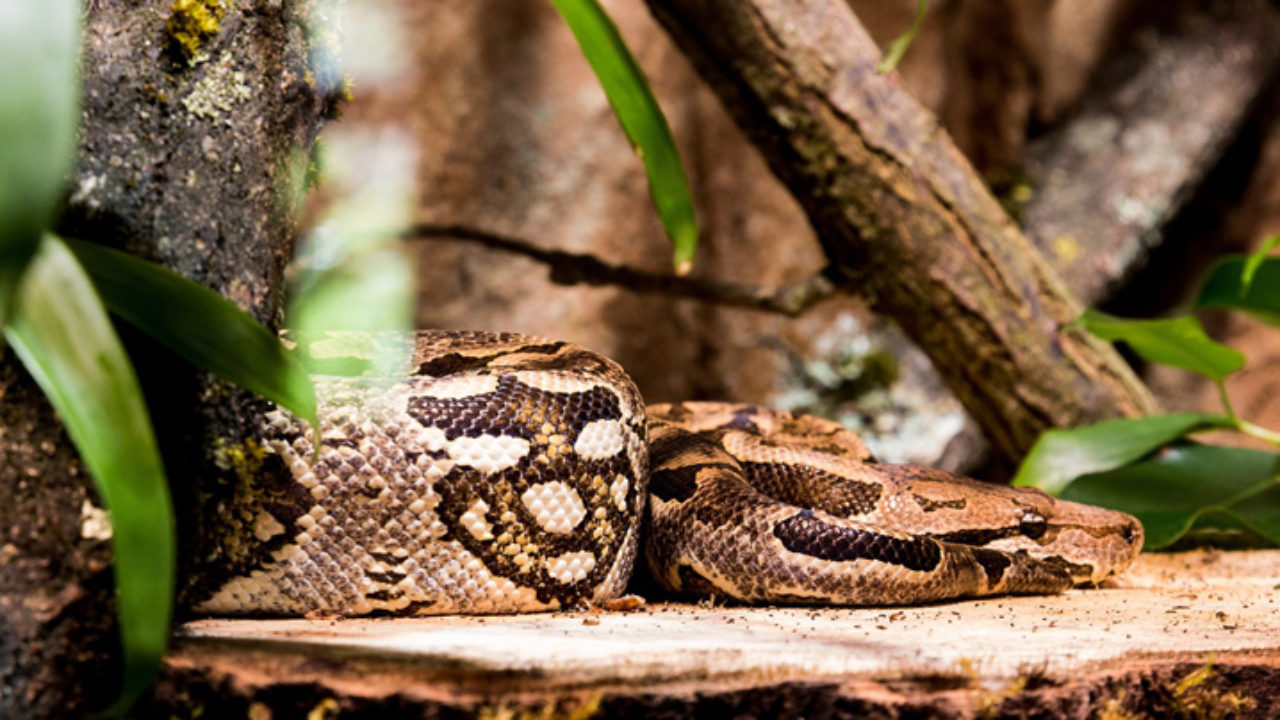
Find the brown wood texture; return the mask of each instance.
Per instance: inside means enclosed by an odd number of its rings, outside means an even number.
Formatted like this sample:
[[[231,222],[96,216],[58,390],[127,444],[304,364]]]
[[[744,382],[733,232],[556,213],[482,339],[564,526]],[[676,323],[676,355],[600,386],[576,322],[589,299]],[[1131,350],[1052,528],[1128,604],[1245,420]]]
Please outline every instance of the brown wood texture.
[[[59,228],[66,235],[115,245],[164,264],[219,291],[264,322],[275,323],[280,308],[282,268],[291,248],[294,209],[312,141],[331,100],[324,91],[326,68],[309,64],[310,38],[304,34],[309,3],[235,5],[222,17],[219,32],[203,44],[208,60],[190,67],[165,42],[171,2],[156,0],[143,3],[90,2],[84,38],[82,133],[68,207]],[[109,541],[92,522],[102,506],[51,408],[10,352],[0,360],[3,433],[0,442],[0,718],[76,717],[111,700],[119,678]],[[250,438],[259,401],[203,375],[122,327],[144,387],[165,456],[182,534],[178,555],[189,560],[209,556],[204,526],[221,522],[213,509],[235,485],[233,469],[208,462],[219,450]],[[193,575],[188,561],[180,571],[180,584]],[[340,77],[330,68],[329,86],[335,90]]]
[[[212,717],[441,717],[523,718],[558,717],[1011,718],[1274,718],[1280,701],[1280,600],[1274,587],[1280,551],[1198,552],[1141,556],[1134,567],[1106,587],[1047,597],[993,598],[897,608],[751,608],[659,603],[628,612],[598,610],[516,616],[335,620],[201,620],[185,627],[152,698],[139,710],[138,718],[188,717],[195,708]]]
[[[1155,402],[1111,348],[1066,326],[1081,310],[1026,238],[1022,236],[931,115],[904,91],[895,76],[875,73],[878,50],[845,4],[834,0],[804,0],[800,2],[705,0],[682,2],[651,0],[647,3],[805,209],[831,262],[844,277],[845,287],[866,297],[875,309],[895,319],[929,357],[1005,459],[1021,457],[1043,430],[1154,410]]]

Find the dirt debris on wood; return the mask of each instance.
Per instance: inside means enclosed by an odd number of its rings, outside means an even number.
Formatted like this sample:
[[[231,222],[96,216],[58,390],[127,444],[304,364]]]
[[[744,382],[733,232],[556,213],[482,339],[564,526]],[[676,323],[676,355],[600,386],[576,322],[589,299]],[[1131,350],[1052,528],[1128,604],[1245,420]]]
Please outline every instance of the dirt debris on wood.
[[[183,627],[152,706],[167,713],[188,700],[216,706],[254,702],[286,712],[332,697],[348,716],[404,708],[445,716],[502,710],[512,717],[565,717],[587,706],[606,716],[662,712],[678,718],[721,709],[773,717],[793,712],[810,717],[1025,717],[1032,709],[1046,717],[1127,713],[1126,717],[1275,717],[1280,701],[1280,551],[1198,552],[1143,556],[1131,571],[1105,587],[1050,597],[997,598],[902,608],[757,608],[652,602],[633,612],[587,611],[514,616],[331,620],[198,620]]]

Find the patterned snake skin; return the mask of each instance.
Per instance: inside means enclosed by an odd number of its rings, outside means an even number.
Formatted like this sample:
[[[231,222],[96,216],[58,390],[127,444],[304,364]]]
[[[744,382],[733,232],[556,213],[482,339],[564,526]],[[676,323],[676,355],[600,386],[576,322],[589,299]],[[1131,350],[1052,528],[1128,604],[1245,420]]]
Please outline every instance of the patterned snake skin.
[[[285,411],[269,413],[266,445],[293,473],[292,512],[258,512],[252,532],[272,543],[270,552],[215,588],[194,608],[199,613],[233,615],[338,615],[526,612],[601,603],[623,593],[642,541],[651,573],[665,588],[684,595],[712,595],[749,602],[832,604],[898,604],[1001,593],[1056,593],[1074,584],[1096,583],[1128,566],[1142,546],[1142,527],[1129,515],[1054,499],[1039,491],[992,486],[923,467],[876,464],[857,436],[828,421],[742,405],[691,403],[645,407],[633,383],[616,363],[571,344],[496,333],[425,331],[407,339],[411,367],[370,377],[315,377],[321,407],[320,444],[313,463],[312,433]]]

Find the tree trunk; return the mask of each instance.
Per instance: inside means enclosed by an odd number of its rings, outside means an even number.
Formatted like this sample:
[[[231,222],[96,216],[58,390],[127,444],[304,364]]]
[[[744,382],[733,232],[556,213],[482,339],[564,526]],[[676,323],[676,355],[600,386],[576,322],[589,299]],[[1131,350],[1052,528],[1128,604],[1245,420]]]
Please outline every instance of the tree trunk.
[[[933,118],[901,88],[896,77],[874,72],[880,53],[846,5],[834,0],[749,0],[647,0],[650,7],[802,205],[816,229],[825,252],[850,290],[864,295],[876,310],[896,320],[925,352],[1007,461],[1022,456],[1043,430],[1153,411],[1155,401],[1113,350],[1080,331],[1065,327],[1081,310],[1027,240],[1019,232]]]
[[[181,38],[185,10],[164,0],[139,3],[91,2],[85,31],[83,129],[69,206],[58,230],[67,235],[108,243],[162,263],[221,292],[263,322],[275,324],[279,316],[283,267],[291,248],[293,216],[314,137],[339,85],[337,69],[316,64],[327,48],[313,46],[308,24],[316,13],[308,2],[230,4],[213,34]],[[101,503],[52,410],[10,352],[0,359],[3,434],[0,438],[0,621],[0,717],[74,717],[111,700],[119,681],[109,542],[90,523]],[[180,591],[191,583],[193,559],[217,555],[203,531],[208,524],[227,522],[252,430],[257,400],[201,374],[122,327],[145,389],[172,483],[179,525]]]

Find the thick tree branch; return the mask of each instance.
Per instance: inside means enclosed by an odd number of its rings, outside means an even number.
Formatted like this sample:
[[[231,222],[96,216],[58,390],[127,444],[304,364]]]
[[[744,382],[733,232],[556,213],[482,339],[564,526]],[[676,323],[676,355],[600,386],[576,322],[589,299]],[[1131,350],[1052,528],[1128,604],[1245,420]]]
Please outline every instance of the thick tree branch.
[[[540,248],[526,241],[459,225],[417,225],[406,234],[406,239],[423,239],[470,242],[489,248],[525,256],[548,266],[551,282],[563,285],[620,286],[637,292],[660,294],[795,316],[835,294],[835,286],[823,272],[801,281],[773,288],[654,273],[604,262],[594,256]]]
[[[896,77],[876,74],[878,50],[845,3],[838,0],[648,0],[648,4],[810,216],[828,258],[842,275],[846,287],[864,295],[877,310],[895,319],[926,353],[1005,459],[1019,458],[1045,429],[1152,411],[1156,402],[1112,349],[1080,332],[1064,329],[1080,308],[999,206],[932,116],[902,89]]]

